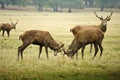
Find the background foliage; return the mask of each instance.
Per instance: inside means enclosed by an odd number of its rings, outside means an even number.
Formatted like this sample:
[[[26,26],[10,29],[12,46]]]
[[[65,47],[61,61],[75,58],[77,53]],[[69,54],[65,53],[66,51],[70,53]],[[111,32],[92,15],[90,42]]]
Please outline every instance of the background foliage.
[[[19,6],[26,6],[30,5],[34,6],[38,6],[37,9],[38,7],[38,11],[43,11],[43,7],[53,8],[53,11],[57,12],[60,10],[58,10],[59,8],[63,9],[64,8],[68,8],[68,12],[72,12],[72,9],[79,9],[83,8],[81,9],[88,8],[100,8],[101,12],[102,11],[106,8],[120,8],[120,0],[0,0],[1,8],[3,9],[7,6],[11,5],[16,6],[14,5]]]

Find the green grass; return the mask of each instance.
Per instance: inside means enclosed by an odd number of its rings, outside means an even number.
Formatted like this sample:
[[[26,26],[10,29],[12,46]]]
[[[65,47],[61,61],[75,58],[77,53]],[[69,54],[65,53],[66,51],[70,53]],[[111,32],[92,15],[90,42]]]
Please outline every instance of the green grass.
[[[24,31],[33,29],[44,30],[49,31],[56,41],[64,42],[65,46],[69,46],[74,37],[73,36],[69,31],[73,26],[80,24],[85,25],[85,24],[89,25],[98,24],[101,22],[94,16],[93,12],[69,13],[56,13],[38,12],[34,12],[14,11],[0,10],[0,23],[5,22],[10,22],[9,20],[10,18],[15,22],[17,18],[19,21],[16,30],[12,30],[11,33],[10,38],[7,38],[6,33],[4,39],[0,34],[0,80],[120,80],[120,33],[119,35],[120,25],[119,21],[120,17],[120,13],[116,13],[115,11],[110,22],[108,22],[108,28],[106,34],[105,32],[105,37],[103,41],[104,52],[101,60],[99,60],[99,52],[97,55],[95,59],[96,60],[92,60],[92,57],[94,53],[94,48],[92,52],[93,53],[89,53],[90,45],[86,46],[84,54],[84,60],[81,59],[81,52],[79,49],[79,57],[78,59],[74,58],[73,60],[70,59],[66,56],[63,57],[63,53],[59,53],[58,56],[54,56],[52,51],[50,49],[49,52],[49,60],[47,60],[44,48],[40,59],[38,59],[39,47],[37,46],[31,45],[25,49],[23,56],[24,56],[24,60],[15,61],[17,60],[17,51],[18,47],[23,43],[19,40],[19,35],[24,32]],[[100,12],[97,14],[105,16],[109,14],[108,12]]]

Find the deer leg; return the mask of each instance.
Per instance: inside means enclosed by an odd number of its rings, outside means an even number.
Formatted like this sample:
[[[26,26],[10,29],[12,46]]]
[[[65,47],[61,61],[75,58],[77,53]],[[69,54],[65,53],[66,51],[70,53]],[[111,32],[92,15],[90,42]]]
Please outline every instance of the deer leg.
[[[19,55],[21,52],[21,48],[23,46],[21,46],[19,47],[18,48],[18,56],[17,60],[19,60]]]
[[[23,61],[23,53],[24,49],[31,43],[26,43],[22,45],[18,48],[18,60],[19,58],[19,52],[21,54],[21,58]]]
[[[93,59],[93,61],[98,51],[97,43],[94,43],[95,51],[95,55],[94,53]]]
[[[7,31],[7,34],[9,38],[9,32],[11,31]]]
[[[85,45],[83,45],[82,48],[81,53],[82,51],[82,58],[83,60],[84,53]]]
[[[39,54],[38,58],[39,60],[42,50],[42,46],[39,46]]]
[[[19,54],[22,54],[23,51],[21,47],[22,47],[21,45],[18,49],[18,59],[16,60],[19,60]],[[23,59],[22,56],[21,59]]]
[[[23,51],[21,51],[21,60],[23,60]]]
[[[78,51],[76,54],[76,59],[78,59]]]
[[[4,35],[5,31],[3,30],[2,36],[4,37]]]
[[[19,60],[19,48],[21,47],[18,47],[18,56],[17,60]]]
[[[100,56],[100,60],[103,52],[103,48],[101,44],[99,44],[100,52],[101,50]]]
[[[90,54],[92,51],[92,44],[90,44]]]
[[[45,46],[45,48],[47,59],[49,59],[48,52],[48,47]]]

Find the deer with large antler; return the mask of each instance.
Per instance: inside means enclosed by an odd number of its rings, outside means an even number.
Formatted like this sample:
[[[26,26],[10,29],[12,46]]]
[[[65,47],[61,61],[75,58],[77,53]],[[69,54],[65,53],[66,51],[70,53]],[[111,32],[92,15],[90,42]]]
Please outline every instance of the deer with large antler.
[[[113,11],[112,11],[109,16],[108,16],[105,18],[101,17],[103,16],[99,17],[96,13],[97,12],[94,12],[95,16],[102,21],[101,22],[99,25],[78,25],[74,27],[71,29],[70,28],[70,32],[72,32],[74,36],[75,37],[79,31],[84,30],[90,28],[96,28],[100,29],[103,33],[105,33],[107,29],[107,22],[110,21],[111,17],[113,13]],[[92,43],[91,45],[90,52],[92,52]],[[77,54],[76,55],[77,57]]]
[[[101,20],[101,24],[99,25],[77,25],[71,29],[70,28],[70,32],[72,32],[74,36],[81,30],[83,29],[90,28],[98,28],[104,32],[105,33],[107,29],[107,22],[110,21],[111,17],[113,13],[113,12],[112,10],[111,14],[104,19],[103,19],[102,15],[100,18],[96,13],[97,12],[94,12],[95,16],[99,19]]]
[[[101,24],[97,26],[96,27],[103,31],[105,33],[107,29],[107,22],[111,20],[111,17],[113,13],[113,12],[112,10],[111,14],[104,19],[102,16],[100,17],[95,13],[97,12],[94,12],[95,16],[99,19],[101,20]]]
[[[4,37],[5,30],[6,31],[9,38],[10,32],[12,29],[16,29],[16,25],[18,24],[18,18],[16,22],[17,23],[13,23],[11,19],[10,20],[11,24],[9,23],[1,23],[0,26],[0,32],[2,29],[3,33],[2,31],[2,36]]]

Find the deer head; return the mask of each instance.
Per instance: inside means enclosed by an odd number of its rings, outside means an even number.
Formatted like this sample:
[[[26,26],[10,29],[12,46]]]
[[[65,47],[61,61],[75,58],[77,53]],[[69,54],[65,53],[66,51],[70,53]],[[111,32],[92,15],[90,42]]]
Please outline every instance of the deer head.
[[[106,32],[107,28],[107,22],[110,21],[111,17],[113,13],[113,12],[112,10],[111,14],[104,19],[102,16],[100,17],[95,13],[97,12],[94,12],[95,16],[99,19],[101,20],[101,25],[100,23],[99,28],[104,32]]]
[[[111,14],[104,19],[101,15],[101,17],[96,14],[96,12],[94,12],[95,16],[99,19],[101,20],[101,24],[104,26],[108,25],[106,24],[108,23],[106,22],[111,20],[111,17],[113,13],[113,12],[112,10]]]
[[[11,24],[14,30],[15,28],[16,30],[16,26],[18,23],[18,19],[17,19],[15,24],[14,22],[13,24],[12,19],[10,19]]]

